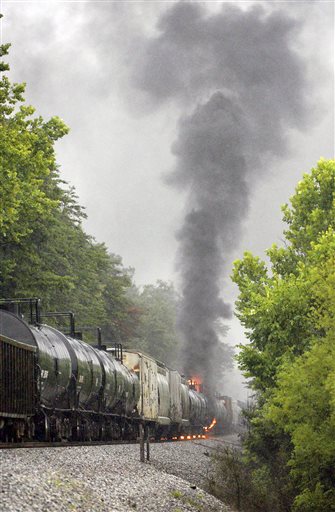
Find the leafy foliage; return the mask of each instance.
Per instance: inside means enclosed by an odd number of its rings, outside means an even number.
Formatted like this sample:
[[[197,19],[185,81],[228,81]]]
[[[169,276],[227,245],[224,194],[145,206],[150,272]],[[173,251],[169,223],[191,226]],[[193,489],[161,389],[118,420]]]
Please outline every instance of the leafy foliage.
[[[137,329],[133,334],[130,340],[132,346],[138,348],[164,362],[174,367],[178,366],[179,341],[176,329],[176,312],[178,301],[178,297],[172,284],[163,281],[159,281],[154,285],[145,285],[142,290],[133,287],[129,296],[133,302],[139,316],[139,321]]]
[[[293,449],[289,463],[292,478],[300,492],[295,501],[293,509],[298,511],[315,510],[331,511],[335,509],[335,384],[335,336],[333,331],[320,343],[316,343],[311,349],[301,356],[291,365],[283,365],[278,378],[278,388],[275,392],[265,413],[265,417],[291,436]]]
[[[229,446],[225,446],[218,449],[213,456],[213,470],[207,479],[208,490],[223,501],[231,506],[236,510],[241,510],[251,512],[279,512],[283,510],[288,510],[288,504],[290,500],[291,488],[286,485],[285,474],[282,463],[279,456],[276,463],[278,471],[275,476],[271,472],[269,465],[262,464],[257,464],[247,456],[245,451]]]
[[[288,504],[279,499],[279,510],[320,511],[335,510],[334,478],[335,445],[334,401],[335,263],[335,161],[321,160],[316,168],[304,176],[291,200],[291,206],[283,206],[284,218],[288,226],[285,232],[287,246],[279,248],[274,244],[267,252],[270,266],[248,252],[243,259],[234,263],[233,279],[239,286],[240,293],[237,303],[237,314],[245,328],[250,342],[247,346],[242,346],[238,359],[244,374],[251,379],[251,385],[258,395],[258,406],[251,420],[250,433],[245,445],[250,463],[254,464],[252,475],[263,474],[263,483],[271,495],[272,482],[278,478],[289,499]]]
[[[5,73],[9,65],[1,63],[0,69],[3,73],[0,83],[0,178],[1,182],[0,197],[0,293],[2,297],[23,297],[40,296],[45,310],[72,310],[76,313],[78,326],[101,325],[112,341],[124,339],[123,324],[128,315],[130,304],[125,292],[131,284],[132,272],[123,268],[121,258],[109,254],[104,244],[98,244],[83,231],[82,224],[85,215],[78,203],[73,189],[68,189],[59,176],[53,143],[68,132],[68,127],[56,116],[45,122],[41,117],[34,117],[34,109],[24,104],[24,84],[11,84]],[[0,56],[8,54],[9,45],[1,45]]]
[[[56,175],[56,167],[54,149],[54,142],[60,138],[68,132],[68,128],[59,118],[54,117],[45,123],[41,117],[31,118],[35,111],[31,106],[20,105],[23,100],[24,84],[12,84],[4,73],[0,82],[0,152],[1,156],[0,169],[1,188],[0,193],[0,227],[2,238],[5,242],[17,242],[32,231],[32,225],[41,216],[51,216],[52,208],[57,205],[57,198],[53,198],[50,194],[50,186]],[[0,56],[7,55],[9,45],[1,45],[0,50]],[[0,69],[4,72],[9,68],[3,63]]]
[[[334,160],[320,160],[317,167],[312,170],[310,174],[305,174],[303,178],[297,186],[295,195],[291,199],[291,209],[287,204],[283,206],[284,220],[287,224],[288,228],[284,233],[292,248],[298,256],[303,258],[311,248],[312,244],[317,240],[320,234],[326,231],[331,227],[335,227],[335,183]]]

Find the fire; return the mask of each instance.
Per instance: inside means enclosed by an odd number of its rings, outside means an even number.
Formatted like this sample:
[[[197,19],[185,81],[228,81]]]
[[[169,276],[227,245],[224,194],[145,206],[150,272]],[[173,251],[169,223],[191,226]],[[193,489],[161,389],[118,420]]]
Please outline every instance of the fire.
[[[178,440],[183,441],[197,439],[206,439],[207,437],[206,435],[202,434],[187,434],[185,433],[184,435],[176,436],[172,437],[172,440]]]
[[[192,376],[188,381],[189,386],[190,388],[195,390],[200,393],[202,393],[203,389],[202,379],[198,376]]]
[[[200,438],[204,438],[207,436],[201,435],[192,435],[188,434],[190,435],[180,435],[179,438],[175,437],[171,438],[175,440],[177,440],[178,439],[183,441],[186,440],[190,440]]]
[[[217,422],[216,418],[214,418],[211,423],[208,427],[204,427],[205,432],[207,432],[211,431],[216,424]]]

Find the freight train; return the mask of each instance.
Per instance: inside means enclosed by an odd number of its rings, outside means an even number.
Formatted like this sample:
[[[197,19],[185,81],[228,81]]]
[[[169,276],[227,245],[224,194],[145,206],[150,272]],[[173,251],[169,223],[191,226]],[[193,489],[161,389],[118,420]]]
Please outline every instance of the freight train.
[[[209,397],[200,392],[177,371],[141,352],[134,350],[123,350],[119,344],[110,350],[100,344],[94,347],[77,338],[73,324],[69,335],[42,323],[38,298],[4,302],[0,309],[0,439],[3,443],[24,440],[69,441],[136,439],[141,424],[151,437],[173,439],[203,435],[206,430],[213,428],[228,431],[234,428],[237,408],[228,397]],[[21,302],[28,304],[30,309],[30,322],[25,321],[19,311],[13,312],[8,310],[8,306]]]

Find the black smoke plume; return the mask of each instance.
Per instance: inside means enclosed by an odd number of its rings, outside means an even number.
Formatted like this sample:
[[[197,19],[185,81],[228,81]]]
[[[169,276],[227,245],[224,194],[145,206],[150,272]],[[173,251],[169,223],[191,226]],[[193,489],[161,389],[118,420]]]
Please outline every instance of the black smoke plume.
[[[234,240],[240,229],[240,217],[245,215],[248,205],[247,201],[246,166],[243,156],[236,155],[236,147],[242,148],[245,137],[244,126],[237,105],[220,93],[215,93],[206,104],[200,107],[190,116],[180,123],[178,142],[174,145],[174,152],[177,157],[177,168],[173,178],[175,182],[181,182],[190,191],[188,203],[189,212],[185,218],[184,225],[177,235],[180,245],[178,265],[182,278],[182,295],[183,299],[179,316],[179,327],[184,337],[183,356],[184,370],[187,375],[200,377],[208,386],[208,376],[214,372],[219,372],[223,354],[216,326],[218,319],[230,317],[231,313],[229,305],[225,304],[220,296],[220,285],[222,273],[224,251],[234,245]]]
[[[201,5],[180,3],[167,11],[159,22],[157,35],[146,41],[140,60],[141,67],[136,69],[136,84],[156,103],[173,100],[189,112],[193,103],[198,104],[192,113],[184,113],[179,123],[178,137],[172,149],[176,157],[176,168],[171,178],[173,183],[188,192],[187,211],[183,225],[177,235],[179,242],[178,268],[181,274],[183,299],[179,317],[179,325],[184,339],[183,356],[184,368],[188,375],[199,375],[208,386],[213,386],[222,368],[222,347],[217,330],[218,320],[230,316],[230,307],[221,299],[221,281],[225,268],[224,263],[238,245],[242,228],[248,209],[250,189],[264,171],[268,160],[286,153],[290,130],[300,128],[306,119],[304,67],[291,45],[298,25],[281,10],[268,13],[262,8],[254,7],[243,11],[236,7],[225,5],[219,13],[211,14]]]

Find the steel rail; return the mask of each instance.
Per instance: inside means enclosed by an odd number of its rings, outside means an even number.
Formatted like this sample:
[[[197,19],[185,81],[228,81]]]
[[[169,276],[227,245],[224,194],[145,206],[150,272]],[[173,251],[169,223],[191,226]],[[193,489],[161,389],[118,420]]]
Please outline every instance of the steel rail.
[[[116,445],[139,444],[139,438],[135,440],[122,440],[100,441],[58,441],[54,442],[38,441],[31,441],[16,443],[9,443],[0,442],[0,450],[8,449],[37,448],[60,448],[84,446],[101,446]],[[150,444],[171,443],[179,442],[183,443],[191,441],[196,444],[206,447],[208,446],[194,439],[162,439],[160,440],[150,439]],[[225,442],[224,440],[220,440],[214,437],[206,438],[207,441]],[[228,441],[226,442],[230,444],[235,444]],[[209,448],[214,449],[214,446]]]

